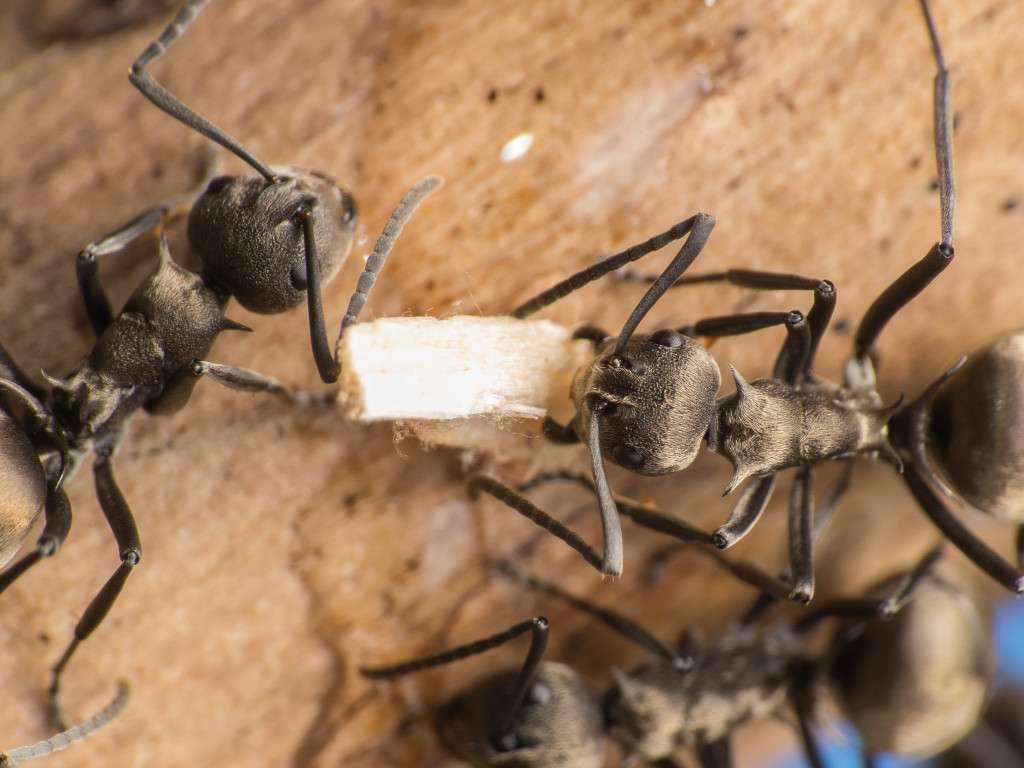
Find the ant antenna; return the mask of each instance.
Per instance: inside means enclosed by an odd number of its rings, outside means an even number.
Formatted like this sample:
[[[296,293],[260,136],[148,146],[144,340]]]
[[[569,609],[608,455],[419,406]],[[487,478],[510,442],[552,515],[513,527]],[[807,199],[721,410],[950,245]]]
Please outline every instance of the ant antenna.
[[[604,540],[604,555],[601,566],[602,572],[615,576],[621,576],[623,569],[623,542],[618,510],[605,473],[603,457],[600,441],[598,412],[594,411],[591,416],[587,446],[591,455],[592,468],[602,521]]]
[[[312,349],[321,377],[328,383],[337,381],[341,371],[340,354],[341,340],[345,329],[356,322],[398,238],[413,214],[426,197],[443,185],[444,181],[440,176],[427,176],[407,192],[389,218],[371,253],[367,259],[342,321],[332,355],[328,345],[313,223],[312,210],[308,205],[303,209],[301,217],[305,241],[308,316]]]
[[[493,563],[493,568],[497,573],[530,589],[555,598],[599,620],[606,626],[650,653],[667,661],[676,669],[688,669],[694,665],[694,658],[684,657],[667,647],[646,629],[626,617],[565,592],[555,585],[527,574],[507,560],[498,560]]]
[[[546,617],[538,616],[515,625],[504,631],[471,643],[437,654],[394,665],[379,667],[360,667],[360,673],[370,679],[392,679],[412,672],[434,668],[483,653],[506,643],[529,631],[531,632],[531,644],[526,658],[517,678],[510,706],[494,735],[494,743],[500,750],[507,751],[517,748],[514,733],[516,720],[530,688],[536,677],[540,662],[546,649],[550,623]]]
[[[270,185],[276,183],[277,178],[273,172],[241,145],[238,141],[214,124],[193,111],[156,81],[146,70],[147,64],[161,57],[174,42],[179,39],[199,15],[210,0],[188,0],[156,40],[150,43],[132,65],[128,80],[149,100],[168,115],[227,149],[260,173]]]
[[[522,319],[550,305],[590,283],[628,264],[654,252],[688,234],[693,228],[698,216],[693,216],[679,223],[662,233],[613,255],[572,275],[520,305],[511,313],[514,318]],[[713,222],[712,217],[701,214]]]
[[[24,761],[46,756],[67,748],[102,728],[118,716],[127,704],[130,696],[130,686],[121,680],[118,685],[118,692],[113,700],[95,715],[82,723],[35,744],[17,748],[4,752],[0,752],[0,768],[14,768]]]
[[[645,316],[666,291],[670,289],[701,252],[705,246],[715,225],[715,218],[708,214],[700,213],[689,219],[690,225],[689,234],[683,246],[664,271],[648,290],[638,303],[622,328],[613,353],[619,356],[623,352],[632,334]]]

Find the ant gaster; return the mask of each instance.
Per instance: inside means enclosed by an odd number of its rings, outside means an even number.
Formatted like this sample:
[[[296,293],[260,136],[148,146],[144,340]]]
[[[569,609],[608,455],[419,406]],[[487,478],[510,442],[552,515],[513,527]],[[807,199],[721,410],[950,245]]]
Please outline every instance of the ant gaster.
[[[912,601],[889,621],[861,624],[846,631],[831,653],[828,662],[830,688],[860,736],[867,768],[875,765],[874,756],[887,752],[921,760],[935,756],[968,734],[983,714],[994,675],[991,631],[977,606],[967,593],[950,581],[933,574],[919,583]]]
[[[581,675],[565,664],[542,661],[550,624],[544,617],[535,617],[487,638],[431,656],[391,666],[360,669],[370,679],[390,679],[477,655],[531,631],[532,641],[524,665],[516,672],[502,672],[487,678],[440,709],[437,725],[443,744],[458,757],[485,768],[599,768],[604,765],[606,736],[619,746],[626,766],[676,767],[673,755],[682,748],[693,748],[704,768],[731,767],[731,733],[751,719],[781,715],[791,706],[796,711],[804,744],[814,766],[823,765],[812,731],[818,689],[829,679],[831,659],[845,648],[846,638],[864,636],[856,631],[898,615],[920,584],[928,579],[941,550],[936,547],[890,585],[882,598],[842,599],[827,603],[792,625],[759,627],[754,623],[761,613],[756,604],[741,624],[728,631],[716,644],[706,647],[686,631],[675,648],[668,647],[633,620],[569,594],[552,584],[527,575],[506,561],[495,564],[497,573],[585,612],[652,654],[649,662],[628,672],[613,670],[611,687],[597,698]],[[822,656],[811,651],[806,637],[827,618],[843,619],[846,630],[833,652]],[[734,567],[732,573],[758,573],[754,585],[779,581],[749,565]]]
[[[288,168],[272,173],[232,140],[172,97],[145,72],[145,65],[164,51],[194,19],[206,2],[189,0],[156,42],[148,46],[132,68],[132,81],[158,106],[235,152],[260,170],[263,178],[223,177],[211,181],[190,211],[189,236],[204,265],[198,275],[174,263],[161,232],[158,267],[136,289],[116,316],[100,280],[98,259],[163,226],[179,205],[166,205],[151,209],[80,253],[77,262],[78,282],[97,341],[88,356],[66,377],[44,375],[51,389],[38,387],[0,346],[0,567],[13,556],[42,512],[46,523],[35,550],[0,574],[0,593],[37,562],[57,552],[71,526],[71,510],[63,486],[90,452],[96,452],[93,467],[97,497],[118,545],[120,564],[78,621],[72,641],[54,668],[50,696],[53,720],[62,727],[65,721],[59,705],[60,680],[76,648],[102,623],[142,555],[135,519],[114,478],[112,459],[131,417],[141,408],[152,414],[171,414],[185,406],[199,377],[208,376],[230,388],[279,395],[297,404],[314,405],[330,401],[334,396],[292,391],[276,380],[253,371],[203,360],[221,330],[250,330],[224,316],[231,295],[254,311],[277,312],[300,303],[307,294],[316,349],[327,350],[318,285],[333,274],[350,248],[356,213],[350,196],[323,175]],[[354,324],[402,228],[422,200],[442,182],[430,176],[408,192],[387,223],[367,261],[341,327]]]
[[[589,449],[604,531],[604,551],[600,555],[577,535],[511,489],[488,477],[475,477],[470,485],[503,501],[576,549],[600,572],[619,576],[624,561],[617,509],[604,470],[604,458],[641,475],[659,475],[688,468],[703,444],[731,461],[735,472],[725,494],[751,479],[729,519],[711,537],[722,550],[736,543],[752,528],[769,502],[779,470],[797,468],[790,499],[789,532],[794,601],[809,602],[813,594],[811,491],[813,466],[823,460],[864,456],[886,460],[898,469],[926,514],[948,538],[993,578],[1018,593],[1024,588],[1022,575],[961,525],[923,479],[941,483],[926,454],[922,413],[934,413],[932,434],[951,457],[960,484],[982,483],[982,501],[993,505],[1020,494],[996,477],[1014,457],[992,463],[982,446],[997,431],[1003,444],[1017,445],[1016,422],[999,422],[1010,392],[1015,392],[1021,356],[1015,357],[1011,372],[963,374],[967,386],[986,376],[987,407],[972,395],[960,395],[957,408],[927,410],[941,379],[911,406],[884,405],[877,391],[873,353],[878,336],[891,318],[921,292],[953,259],[953,184],[948,72],[927,1],[920,2],[938,71],[935,80],[935,139],[941,206],[941,241],[876,299],[862,318],[841,387],[819,378],[813,370],[814,357],[837,300],[832,282],[793,275],[735,269],[702,275],[682,276],[706,244],[716,221],[709,214],[697,214],[663,233],[586,268],[519,306],[512,315],[523,318],[615,270],[625,279],[652,283],[615,338],[589,325],[574,334],[595,344],[595,357],[576,372],[570,393],[577,413],[567,426],[546,418],[544,428],[547,439],[563,443],[584,442]],[[704,319],[686,327],[634,334],[643,317],[670,288],[701,283],[723,283],[763,290],[813,290],[811,312],[757,312]],[[775,361],[771,378],[748,381],[733,368],[736,392],[716,401],[720,380],[718,365],[696,338],[741,334],[782,324],[787,337]],[[626,265],[684,236],[684,245],[658,278],[621,272]],[[985,421],[972,423],[972,409],[988,407]],[[960,430],[954,437],[937,433],[946,427]]]

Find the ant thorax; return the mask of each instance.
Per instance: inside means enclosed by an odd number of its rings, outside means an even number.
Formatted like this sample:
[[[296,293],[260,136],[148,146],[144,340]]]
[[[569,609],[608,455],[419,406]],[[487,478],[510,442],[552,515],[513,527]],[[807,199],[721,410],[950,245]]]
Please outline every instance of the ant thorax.
[[[717,432],[709,442],[709,448],[730,460],[736,470],[727,490],[732,491],[747,478],[834,458],[873,453],[888,457],[894,453],[889,443],[887,425],[892,409],[883,407],[875,390],[855,390],[840,388],[823,381],[793,386],[777,379],[759,379],[749,383],[733,368],[737,391],[717,402]]]
[[[716,645],[700,652],[692,667],[681,671],[662,661],[646,665],[628,674],[616,671],[615,682],[605,702],[610,734],[622,745],[628,755],[654,761],[670,757],[678,748],[717,740],[748,720],[776,713],[786,707],[792,662],[805,659],[806,649],[786,626],[764,629],[738,626],[730,629]]]
[[[139,407],[155,404],[175,377],[185,377],[178,386],[190,390],[194,379],[187,370],[191,359],[205,356],[219,332],[229,326],[224,318],[225,296],[206,285],[199,276],[173,262],[162,242],[160,263],[155,271],[143,281],[99,337],[88,357],[76,370],[63,379],[47,377],[53,388],[53,410],[66,432],[72,447],[82,448],[123,426]]]
[[[514,727],[515,748],[503,750],[495,742],[495,726],[503,720],[518,673],[511,671],[486,678],[446,707],[439,721],[443,741],[458,756],[476,766],[512,768],[602,768],[605,756],[602,716],[597,699],[584,679],[565,664],[544,661],[540,666]]]

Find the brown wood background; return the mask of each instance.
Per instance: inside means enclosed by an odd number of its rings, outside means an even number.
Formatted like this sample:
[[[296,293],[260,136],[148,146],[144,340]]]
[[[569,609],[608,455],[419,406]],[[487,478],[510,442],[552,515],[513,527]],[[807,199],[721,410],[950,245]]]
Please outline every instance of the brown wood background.
[[[381,0],[218,0],[154,72],[171,90],[239,137],[264,160],[324,169],[350,185],[362,207],[363,255],[404,190],[428,172],[448,179],[407,228],[368,314],[499,313],[604,252],[637,241],[700,209],[720,221],[700,266],[769,268],[832,278],[840,288],[836,327],[822,346],[819,368],[835,377],[856,320],[878,291],[928,249],[939,233],[931,139],[931,62],[915,2],[604,0]],[[82,648],[67,678],[67,703],[81,716],[102,705],[121,676],[135,685],[131,708],[105,734],[48,762],[53,766],[413,766],[446,764],[430,728],[430,708],[482,672],[521,657],[520,647],[393,685],[369,685],[355,673],[358,663],[393,659],[474,638],[541,610],[555,622],[551,657],[573,662],[604,686],[609,663],[630,664],[636,653],[576,615],[489,580],[478,564],[485,554],[505,553],[647,623],[667,638],[692,623],[714,636],[750,597],[698,556],[681,555],[657,588],[641,579],[643,557],[661,542],[627,524],[627,571],[621,582],[605,582],[554,540],[523,551],[535,531],[496,503],[470,503],[462,487],[462,457],[395,441],[389,426],[358,427],[203,383],[186,411],[170,419],[138,418],[114,466],[143,536],[144,558],[107,622]],[[150,106],[127,82],[128,65],[167,20],[165,13],[126,31],[69,42],[46,35],[62,23],[99,24],[120,8],[147,8],[145,0],[105,9],[92,2],[7,0],[0,19],[0,337],[27,369],[65,373],[93,342],[74,280],[74,255],[85,243],[192,183],[204,142]],[[1024,5],[1012,0],[934,0],[955,83],[958,261],[884,335],[883,393],[913,395],[960,353],[1024,322],[1019,257],[1024,201]],[[71,488],[76,527],[62,552],[4,593],[0,614],[0,746],[45,737],[44,694],[49,672],[83,608],[115,566],[115,548],[100,514],[87,466]],[[819,552],[819,595],[856,590],[877,574],[916,555],[935,537],[890,469],[864,465],[856,489]],[[257,331],[219,341],[211,357],[316,387],[304,311],[263,318],[234,307],[231,315]],[[614,471],[613,484],[712,529],[731,509],[718,495],[730,475],[726,461],[706,456],[680,476],[645,481]],[[807,307],[809,297],[702,288],[662,301],[652,324],[738,310]],[[547,313],[560,322],[620,324],[639,292],[607,283],[579,293]],[[769,513],[736,553],[772,566],[783,562],[786,482]],[[780,337],[767,333],[716,345],[717,359],[755,377],[766,370]],[[152,242],[106,261],[103,277],[122,300],[154,261]],[[561,515],[579,514],[588,537],[598,535],[590,500],[563,489],[540,497]],[[360,261],[357,255],[325,294],[330,324],[337,324]],[[522,131],[534,134],[533,148],[518,162],[502,163],[500,148]],[[971,525],[1010,550],[1007,528],[965,512]],[[743,761],[765,750],[744,733]],[[561,448],[559,462],[580,462],[580,453]],[[174,253],[191,265],[179,230]],[[504,468],[510,478],[528,469],[520,463]]]

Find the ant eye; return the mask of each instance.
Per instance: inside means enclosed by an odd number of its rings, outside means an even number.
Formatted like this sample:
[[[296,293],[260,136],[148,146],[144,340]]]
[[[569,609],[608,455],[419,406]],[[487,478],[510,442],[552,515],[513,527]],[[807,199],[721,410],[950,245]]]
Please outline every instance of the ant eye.
[[[587,396],[587,402],[588,406],[592,412],[605,416],[614,416],[618,410],[618,406],[604,397],[595,393],[593,393]]]
[[[341,223],[346,224],[351,223],[356,217],[358,209],[355,199],[348,192],[343,192],[341,204]]]
[[[635,469],[644,465],[644,455],[637,449],[631,446],[625,445],[617,445],[613,447],[611,454],[616,463],[628,469]]]
[[[298,290],[306,290],[308,286],[308,278],[305,260],[296,264],[291,268],[290,275],[290,281],[293,287]]]
[[[519,740],[517,736],[513,731],[496,738],[494,744],[497,751],[502,752],[509,752],[518,748],[519,744]]]
[[[549,702],[552,694],[550,687],[543,682],[537,681],[532,685],[527,694],[529,703],[535,705],[544,705]]]
[[[652,343],[659,346],[670,348],[676,348],[682,346],[683,342],[682,336],[676,331],[672,329],[662,329],[652,334],[649,338]]]
[[[206,194],[217,194],[221,192],[232,183],[234,177],[223,175],[215,178],[210,181],[205,191]]]

